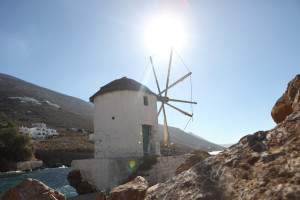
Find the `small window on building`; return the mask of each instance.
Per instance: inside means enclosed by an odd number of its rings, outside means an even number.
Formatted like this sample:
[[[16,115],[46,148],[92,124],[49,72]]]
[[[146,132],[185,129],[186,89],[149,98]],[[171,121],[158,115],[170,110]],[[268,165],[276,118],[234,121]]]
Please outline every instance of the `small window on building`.
[[[145,96],[143,98],[144,105],[147,106],[149,105],[148,98],[149,97]]]

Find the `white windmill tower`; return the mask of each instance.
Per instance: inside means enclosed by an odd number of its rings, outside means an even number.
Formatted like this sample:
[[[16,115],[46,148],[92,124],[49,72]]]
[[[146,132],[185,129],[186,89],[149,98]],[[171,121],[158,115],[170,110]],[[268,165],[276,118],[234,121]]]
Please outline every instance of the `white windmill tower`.
[[[170,84],[170,76],[172,64],[173,54],[173,49],[171,49],[170,54],[168,69],[167,74],[165,89],[161,90],[154,66],[152,57],[150,55],[150,61],[155,79],[156,84],[158,92],[156,95],[157,95],[157,100],[161,102],[161,105],[158,111],[157,117],[158,116],[159,116],[161,112],[163,112],[164,126],[164,134],[163,141],[165,146],[169,146],[170,144],[170,140],[168,124],[167,116],[165,107],[168,106],[177,111],[191,118],[193,117],[193,113],[190,113],[183,110],[171,104],[170,102],[184,103],[187,104],[197,104],[197,102],[185,100],[170,98],[168,95],[168,90],[172,88],[192,75],[192,72],[189,72],[174,82]]]

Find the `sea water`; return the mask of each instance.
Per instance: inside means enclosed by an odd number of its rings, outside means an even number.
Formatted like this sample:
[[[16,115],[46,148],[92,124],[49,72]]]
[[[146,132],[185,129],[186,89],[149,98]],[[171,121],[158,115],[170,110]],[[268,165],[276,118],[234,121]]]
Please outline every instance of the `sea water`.
[[[36,179],[42,182],[48,186],[62,193],[67,197],[70,197],[77,196],[76,190],[72,187],[69,184],[67,180],[67,176],[70,170],[70,168],[64,167],[65,166],[58,168],[50,168],[40,169],[29,172],[20,172],[22,171],[4,173],[0,173],[0,194],[6,191],[10,188],[15,186],[27,178],[31,178]]]

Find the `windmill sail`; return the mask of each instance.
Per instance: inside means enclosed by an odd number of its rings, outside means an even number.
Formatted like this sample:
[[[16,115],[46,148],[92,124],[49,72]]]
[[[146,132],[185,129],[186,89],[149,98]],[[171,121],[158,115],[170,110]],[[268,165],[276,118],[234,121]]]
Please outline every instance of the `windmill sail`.
[[[190,101],[178,99],[169,98],[168,95],[168,90],[172,88],[179,83],[183,81],[187,78],[191,76],[192,72],[189,72],[176,81],[169,85],[170,81],[170,77],[172,64],[173,56],[173,49],[171,49],[168,68],[166,81],[166,85],[165,89],[161,91],[158,80],[157,76],[153,62],[151,55],[150,57],[150,61],[152,68],[153,73],[154,75],[157,88],[158,89],[157,100],[161,102],[161,105],[158,111],[157,117],[158,116],[159,116],[161,112],[163,112],[164,128],[164,135],[163,139],[164,145],[169,146],[170,142],[169,141],[169,132],[168,123],[165,105],[166,105],[185,115],[189,117],[193,117],[193,113],[189,113],[179,108],[168,103],[169,101],[173,102],[189,104],[197,104],[197,102]]]

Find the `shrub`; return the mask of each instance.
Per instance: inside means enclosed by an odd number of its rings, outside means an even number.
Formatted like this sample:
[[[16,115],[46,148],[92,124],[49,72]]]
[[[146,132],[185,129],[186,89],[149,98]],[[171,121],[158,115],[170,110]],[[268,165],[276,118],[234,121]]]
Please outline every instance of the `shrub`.
[[[12,162],[25,161],[31,159],[33,155],[33,146],[31,142],[31,140],[28,136],[20,134],[17,129],[16,125],[11,121],[2,113],[0,113],[0,161],[3,162]]]

